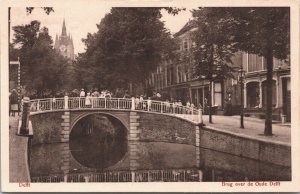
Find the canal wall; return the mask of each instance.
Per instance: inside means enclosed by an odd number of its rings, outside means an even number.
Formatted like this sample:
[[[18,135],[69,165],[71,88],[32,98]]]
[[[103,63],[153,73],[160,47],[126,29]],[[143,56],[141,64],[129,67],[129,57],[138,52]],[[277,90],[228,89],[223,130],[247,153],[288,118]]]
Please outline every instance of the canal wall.
[[[138,113],[139,119],[139,125],[138,127],[140,131],[140,136],[139,141],[158,142],[181,143],[183,144],[196,145],[196,127],[197,125],[189,121],[182,119],[176,117],[158,114],[149,114],[140,112]]]
[[[201,126],[200,129],[200,147],[209,149],[242,157],[244,157],[269,163],[275,164],[287,167],[291,167],[291,147],[289,144],[281,142],[277,142],[270,140],[257,139],[251,136],[249,136],[211,127],[209,126]]]
[[[32,123],[33,131],[32,145],[39,144],[51,143],[62,142],[64,128],[61,123],[64,123],[64,117],[63,119],[64,112],[60,111],[58,112],[51,112],[39,114],[30,115],[30,119]]]

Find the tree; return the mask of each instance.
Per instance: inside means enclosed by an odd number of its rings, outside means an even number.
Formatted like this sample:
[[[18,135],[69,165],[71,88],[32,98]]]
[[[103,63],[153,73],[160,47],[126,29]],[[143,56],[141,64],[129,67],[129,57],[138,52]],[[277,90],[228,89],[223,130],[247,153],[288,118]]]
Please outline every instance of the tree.
[[[239,48],[244,51],[262,56],[266,58],[267,66],[267,79],[266,83],[267,89],[266,93],[268,101],[267,102],[265,124],[264,135],[272,135],[272,87],[273,65],[273,59],[274,57],[281,60],[285,60],[289,57],[290,49],[290,9],[287,7],[271,7],[269,8],[231,8],[229,9],[233,17],[237,24],[235,38]]]
[[[194,76],[200,79],[206,79],[210,81],[209,90],[208,104],[209,108],[209,122],[212,123],[212,118],[211,107],[212,107],[211,92],[212,82],[217,80],[220,81],[229,76],[230,76],[233,70],[230,64],[232,64],[231,58],[236,51],[235,44],[232,33],[230,33],[230,29],[234,26],[234,22],[228,18],[229,16],[226,11],[222,8],[201,8],[193,11],[193,17],[194,17],[197,30],[193,34],[193,39],[196,43],[193,50],[194,60],[193,72]]]
[[[52,48],[52,38],[49,36],[47,28],[40,28],[40,21],[33,21],[29,24],[12,27],[15,32],[15,36],[13,40],[13,44],[15,47],[19,47],[20,60],[21,64],[21,84],[26,86],[27,89],[31,91],[37,91],[37,95],[40,97],[45,93],[51,91],[53,92],[63,85],[63,76],[66,60]]]
[[[51,12],[54,12],[54,9],[51,7],[41,7],[45,12],[45,13],[49,15]],[[35,7],[26,7],[26,10],[27,14],[31,14]]]
[[[163,58],[168,57],[174,47],[170,34],[164,26],[164,23],[159,20],[162,16],[160,12],[160,8],[112,8],[110,13],[105,16],[98,26],[98,32],[94,34],[88,34],[87,38],[83,40],[86,46],[86,52],[79,55],[77,64],[78,70],[82,70],[80,78],[85,84],[90,85],[95,83],[98,88],[114,89],[115,88],[127,88],[129,83],[134,87],[142,83],[156,67],[156,66]]]

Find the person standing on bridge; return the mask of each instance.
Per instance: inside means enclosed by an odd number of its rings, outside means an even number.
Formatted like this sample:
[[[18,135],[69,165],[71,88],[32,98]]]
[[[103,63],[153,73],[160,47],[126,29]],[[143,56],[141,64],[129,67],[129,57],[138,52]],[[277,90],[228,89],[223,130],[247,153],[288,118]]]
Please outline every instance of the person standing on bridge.
[[[80,93],[80,97],[83,98],[85,97],[85,92],[83,88],[82,88]]]
[[[85,106],[89,108],[91,107],[91,96],[89,92],[88,91],[85,101]]]
[[[97,88],[95,88],[93,93],[92,94],[93,97],[99,97],[100,95],[100,93],[99,93]]]
[[[82,107],[83,107],[85,102],[84,101],[85,96],[85,92],[83,88],[82,88],[79,95],[79,106]]]

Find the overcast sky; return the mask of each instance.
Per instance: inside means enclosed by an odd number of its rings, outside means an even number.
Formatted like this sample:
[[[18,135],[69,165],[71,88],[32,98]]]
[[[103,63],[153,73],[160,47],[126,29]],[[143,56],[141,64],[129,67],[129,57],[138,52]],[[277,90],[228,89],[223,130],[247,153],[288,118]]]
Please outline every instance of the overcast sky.
[[[68,33],[70,32],[73,38],[75,54],[79,53],[84,52],[85,47],[81,40],[82,38],[86,38],[87,32],[93,33],[97,31],[96,24],[99,24],[101,20],[105,15],[105,14],[110,12],[111,7],[99,6],[91,6],[83,8],[81,7],[72,7],[72,9],[66,9],[62,7],[54,7],[55,12],[51,12],[48,16],[42,9],[36,8],[31,14],[27,14],[24,7],[20,8],[15,8],[15,7],[11,9],[11,26],[26,24],[33,20],[39,20],[41,23],[41,27],[45,26],[49,29],[49,33],[52,37],[53,41],[55,40],[55,36],[56,34],[60,35],[61,33],[63,20],[65,17],[67,32]],[[162,21],[164,21],[166,26],[171,32],[173,34],[181,29],[190,18],[192,17],[190,11],[181,11],[178,15],[174,16],[169,14],[163,10],[162,12],[163,16]]]

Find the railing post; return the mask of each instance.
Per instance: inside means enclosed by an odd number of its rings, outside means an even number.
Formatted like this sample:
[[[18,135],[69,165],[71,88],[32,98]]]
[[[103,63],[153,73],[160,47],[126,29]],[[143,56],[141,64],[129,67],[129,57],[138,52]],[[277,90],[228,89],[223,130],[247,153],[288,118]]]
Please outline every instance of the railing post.
[[[105,96],[104,100],[105,102],[104,107],[106,110],[107,105],[107,101]]]
[[[121,106],[119,104],[120,102],[118,97],[117,102],[117,109],[121,109],[119,107]]]
[[[88,176],[84,176],[85,182],[89,182],[89,177]]]
[[[202,109],[199,109],[198,112],[198,123],[202,123],[201,124],[203,123],[202,114]]]
[[[198,170],[199,182],[202,182],[203,178],[203,172],[200,170]]]
[[[67,182],[68,178],[68,175],[65,175],[64,178],[64,182]]]
[[[50,106],[50,110],[52,110],[52,104],[53,100],[52,97],[49,101],[50,105],[48,106]]]
[[[91,108],[94,108],[94,97],[89,98],[91,99]]]
[[[131,110],[135,110],[135,98],[133,96],[131,99],[132,103]]]
[[[79,110],[81,107],[81,97],[79,97],[78,100],[79,104],[78,105]]]
[[[132,182],[135,182],[135,172],[131,172]]]
[[[163,102],[161,102],[161,113],[163,113]]]
[[[40,100],[38,100],[37,103],[37,111],[40,111]]]
[[[64,109],[68,109],[69,108],[68,105],[68,96],[64,96]]]

